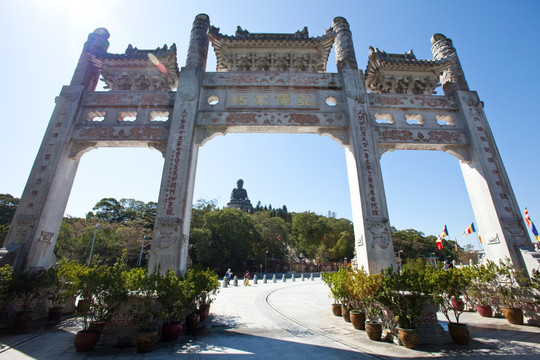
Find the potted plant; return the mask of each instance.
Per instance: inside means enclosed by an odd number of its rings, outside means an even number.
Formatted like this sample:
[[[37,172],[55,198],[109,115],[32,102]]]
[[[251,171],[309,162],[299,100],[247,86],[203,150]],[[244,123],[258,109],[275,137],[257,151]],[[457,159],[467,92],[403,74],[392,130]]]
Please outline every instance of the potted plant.
[[[528,278],[523,275],[523,271],[517,271],[508,258],[504,260],[500,260],[497,269],[497,283],[495,289],[498,295],[502,305],[502,310],[505,317],[510,324],[523,325],[523,311],[521,307],[521,303],[523,300],[526,286],[528,282]]]
[[[138,329],[136,344],[138,352],[151,352],[157,339],[157,325],[159,321],[160,310],[156,291],[158,280],[160,276],[156,273],[147,273],[145,269],[141,268],[133,268],[128,273],[128,283],[130,290],[130,296],[133,302],[129,309],[129,313]]]
[[[13,288],[19,301],[20,308],[15,317],[14,325],[17,330],[25,330],[28,326],[34,315],[33,307],[35,302],[41,294],[43,289],[47,287],[47,274],[45,270],[37,270],[39,271],[19,272],[13,273]]]
[[[448,321],[448,329],[454,343],[465,345],[469,343],[469,330],[467,325],[459,322],[460,315],[464,312],[463,307],[455,306],[455,299],[459,299],[461,295],[467,292],[471,283],[471,278],[466,269],[460,268],[451,268],[446,270],[442,268],[438,268],[433,274],[434,294],[433,298]],[[454,321],[452,321],[451,314],[453,317]]]
[[[346,296],[347,296],[345,285],[346,281],[346,270],[340,267],[337,272],[327,272],[322,275],[323,280],[330,289],[330,296],[334,299],[334,303],[332,305],[332,311],[335,316],[342,316],[342,305]]]
[[[469,289],[469,296],[474,300],[474,304],[479,315],[485,317],[491,317],[493,313],[492,308],[496,302],[493,300],[496,299],[495,292],[497,281],[497,267],[495,263],[491,261],[488,261],[484,264],[480,265],[476,265],[469,267],[471,281]]]
[[[380,318],[382,311],[381,305],[379,302],[378,297],[383,281],[383,276],[380,274],[368,274],[360,289],[360,295],[364,300],[364,309],[366,314],[365,329],[370,340],[379,341],[382,335],[382,325]]]
[[[360,269],[352,269],[347,273],[346,282],[346,291],[350,300],[351,307],[350,314],[350,319],[354,328],[360,330],[365,330],[365,323],[366,317],[365,313],[367,307],[366,298],[362,290],[365,288],[368,274],[366,272],[363,267]]]
[[[101,332],[96,328],[91,325],[95,319],[96,307],[94,300],[94,296],[98,291],[100,287],[99,272],[94,268],[88,268],[81,264],[73,264],[71,271],[72,280],[76,280],[73,285],[76,293],[82,299],[86,300],[85,306],[77,306],[77,315],[82,317],[83,323],[82,329],[77,332],[73,342],[77,352],[84,352],[92,350],[100,339]]]
[[[7,307],[10,302],[15,296],[13,278],[13,269],[10,265],[6,265],[0,268],[0,325],[8,324],[9,313]]]
[[[418,343],[418,337],[417,328],[419,324],[421,313],[428,296],[432,292],[431,281],[431,277],[433,269],[429,264],[421,259],[408,261],[403,267],[401,273],[394,272],[390,269],[386,269],[383,273],[383,279],[380,292],[378,296],[380,301],[386,309],[389,316],[389,322],[397,324],[397,332],[402,344],[406,347],[411,348],[415,348]]]
[[[182,329],[182,321],[189,306],[187,294],[191,291],[187,288],[187,282],[181,277],[176,276],[173,270],[169,269],[162,277],[159,277],[156,290],[157,294],[157,299],[161,306],[160,314],[163,321],[162,328],[162,341],[173,341],[177,340],[181,333]]]

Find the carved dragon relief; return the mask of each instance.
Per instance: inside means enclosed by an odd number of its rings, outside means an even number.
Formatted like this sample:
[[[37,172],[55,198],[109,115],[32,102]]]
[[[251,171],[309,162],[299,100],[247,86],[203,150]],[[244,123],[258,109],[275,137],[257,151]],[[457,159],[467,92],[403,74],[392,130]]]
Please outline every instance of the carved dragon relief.
[[[371,243],[371,247],[375,249],[375,245],[378,245],[381,249],[385,249],[389,246],[391,238],[387,228],[388,219],[384,218],[373,218],[367,220],[366,225],[367,225],[367,229],[371,235],[372,238]]]

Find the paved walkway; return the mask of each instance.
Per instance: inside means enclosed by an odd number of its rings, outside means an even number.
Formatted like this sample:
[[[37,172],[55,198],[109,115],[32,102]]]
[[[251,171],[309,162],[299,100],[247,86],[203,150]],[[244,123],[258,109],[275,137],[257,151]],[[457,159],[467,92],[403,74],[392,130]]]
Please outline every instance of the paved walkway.
[[[264,284],[260,281],[258,285],[222,288],[211,310],[211,315],[205,322],[206,333],[196,336],[183,335],[175,343],[157,343],[153,352],[139,355],[134,348],[117,348],[98,345],[94,350],[88,353],[76,353],[73,344],[74,334],[78,330],[73,321],[64,321],[59,328],[44,329],[30,334],[0,336],[0,360],[9,359],[216,359],[396,359],[463,357],[469,359],[540,359],[540,327],[510,325],[502,318],[483,318],[475,313],[463,313],[462,320],[470,325],[471,341],[467,346],[453,345],[449,336],[447,345],[423,345],[413,351],[389,342],[375,342],[368,339],[364,331],[355,330],[350,323],[344,322],[342,318],[333,316],[330,309],[331,300],[328,296],[328,288],[319,280],[302,282],[298,280],[294,283],[290,281]]]

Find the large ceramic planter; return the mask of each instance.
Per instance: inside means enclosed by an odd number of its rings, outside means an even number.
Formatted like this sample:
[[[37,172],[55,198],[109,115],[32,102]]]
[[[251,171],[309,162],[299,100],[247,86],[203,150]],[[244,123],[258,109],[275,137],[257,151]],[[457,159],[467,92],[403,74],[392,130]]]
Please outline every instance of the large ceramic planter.
[[[341,311],[342,316],[343,316],[344,321],[349,322],[351,322],[350,314],[349,310],[347,306],[342,306]]]
[[[412,349],[416,348],[418,346],[419,338],[418,333],[416,329],[403,329],[398,327],[398,335],[400,340],[404,347]]]
[[[24,330],[28,328],[31,321],[33,319],[34,313],[33,311],[22,311],[17,313],[16,313],[14,321],[14,328],[19,331]]]
[[[483,305],[477,304],[476,307],[478,314],[483,317],[491,317],[492,315],[492,309],[490,305]]]
[[[352,311],[351,310],[350,315],[351,322],[354,328],[358,330],[365,330],[365,321],[366,317],[364,312],[356,311]]]
[[[521,325],[523,325],[523,313],[522,309],[518,308],[515,308],[503,307],[502,310],[505,317],[510,324]]]
[[[94,330],[98,331],[100,334],[104,331],[103,330],[107,324],[106,322],[102,321],[94,321],[89,324],[89,330]]]
[[[81,330],[83,331],[78,331],[75,337],[74,342],[75,348],[77,352],[86,352],[92,350],[100,339],[100,333],[96,330]]]
[[[341,305],[339,304],[332,304],[332,311],[334,316],[341,316],[342,314]]]
[[[366,321],[365,323],[365,327],[366,333],[369,339],[375,341],[379,341],[381,340],[382,330],[382,324],[380,323],[370,322]]]
[[[148,352],[152,351],[156,342],[157,338],[157,330],[151,330],[147,331],[139,331],[137,334],[137,338],[136,342],[137,346],[137,352],[141,353],[144,352]]]
[[[470,335],[468,326],[466,324],[462,324],[448,323],[448,328],[450,335],[452,339],[455,344],[463,345],[467,345],[469,342]]]
[[[182,325],[178,322],[167,322],[169,323],[164,323],[162,326],[162,340],[166,342],[171,341],[176,341],[179,337],[181,335],[182,329]]]
[[[55,323],[59,322],[64,313],[64,307],[52,307],[54,308],[50,308],[48,314],[48,320]]]

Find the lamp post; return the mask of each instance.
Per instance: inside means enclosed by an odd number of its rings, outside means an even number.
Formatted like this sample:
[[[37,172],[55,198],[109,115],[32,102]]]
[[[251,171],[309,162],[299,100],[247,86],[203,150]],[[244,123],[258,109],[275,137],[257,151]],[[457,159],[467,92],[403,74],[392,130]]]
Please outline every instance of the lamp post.
[[[93,240],[91,246],[89,257],[87,265],[89,268],[91,261],[91,260],[93,253],[94,246],[96,238],[97,231],[99,230],[100,226],[99,224],[96,224],[94,228],[95,228],[94,233]]]
[[[265,251],[265,261],[264,272],[266,276],[267,270],[267,257],[268,251]]]
[[[140,253],[138,263],[139,268],[141,265],[142,258],[144,246],[145,240],[147,240],[148,237],[145,235],[144,237],[143,235],[142,241]]]

